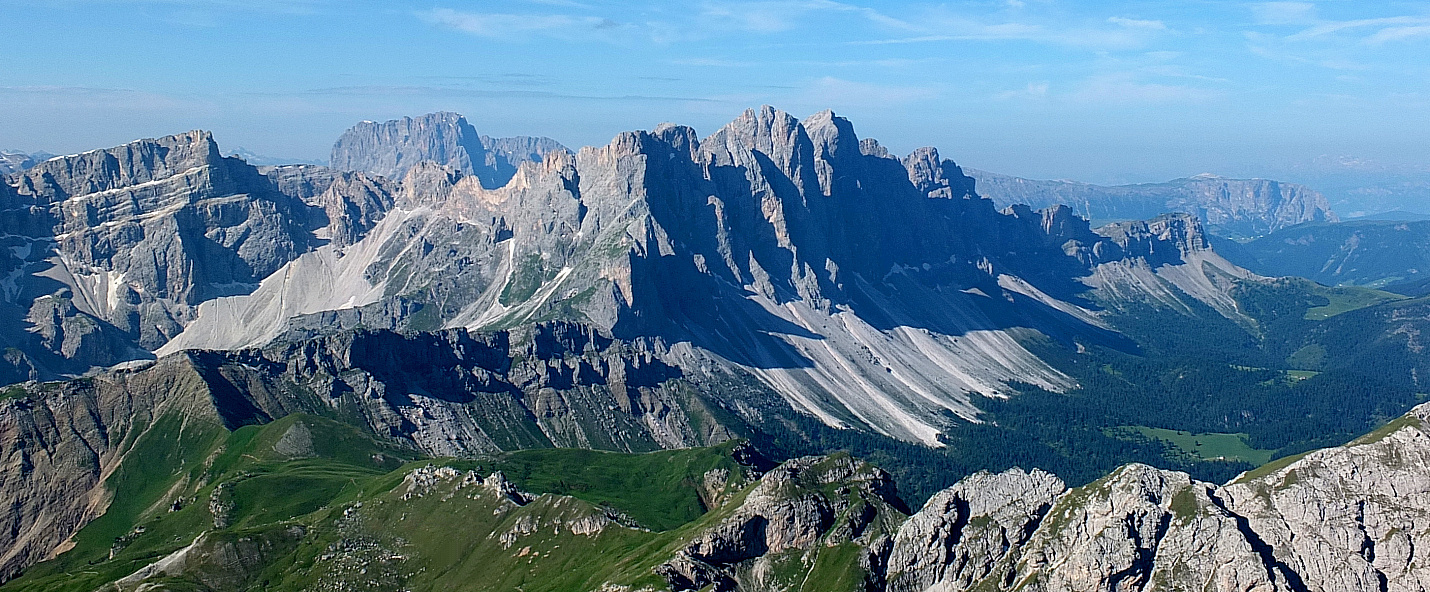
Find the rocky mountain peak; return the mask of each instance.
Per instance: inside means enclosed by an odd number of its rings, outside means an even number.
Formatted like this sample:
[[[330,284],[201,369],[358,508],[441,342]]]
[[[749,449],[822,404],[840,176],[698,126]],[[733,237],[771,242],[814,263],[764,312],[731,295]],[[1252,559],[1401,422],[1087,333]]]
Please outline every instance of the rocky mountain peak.
[[[932,147],[924,147],[913,150],[902,162],[908,173],[909,181],[923,194],[931,198],[940,198],[944,199],[970,197],[975,195],[975,184],[973,179],[963,174],[963,170],[950,160],[941,160],[937,149]]]
[[[54,158],[37,164],[22,174],[20,181],[21,189],[58,202],[71,197],[161,180],[192,170],[216,164],[224,160],[210,132],[196,130],[160,138],[139,140],[113,148]]]
[[[871,138],[861,138],[859,144],[860,152],[867,156],[872,156],[880,158],[895,158],[890,152],[875,139]]]
[[[760,160],[767,160],[792,181],[798,179],[798,169],[812,163],[813,145],[805,129],[796,118],[787,113],[766,105],[758,109],[747,109],[744,113],[709,136],[702,143],[703,149],[715,156],[715,164],[727,164],[737,166],[761,166]]]
[[[810,116],[801,123],[814,145],[818,156],[831,161],[842,158],[851,157],[861,154],[859,140],[850,121],[834,114],[833,110],[825,110]]]
[[[400,178],[411,168],[422,162],[432,162],[470,173],[477,172],[477,166],[485,163],[486,151],[475,129],[459,113],[437,112],[415,118],[407,117],[382,123],[363,121],[346,132],[335,142],[330,160],[331,166],[340,170],[360,170],[387,177]]]
[[[654,136],[670,146],[674,150],[687,156],[693,161],[698,160],[698,155],[700,148],[700,140],[696,131],[692,127],[669,123],[661,123],[650,133]]]
[[[808,117],[802,124],[814,145],[815,155],[815,167],[822,193],[830,196],[835,190],[834,185],[840,181],[835,178],[835,163],[839,163],[846,176],[853,174],[859,167],[863,154],[859,145],[859,140],[851,123],[846,119],[837,116],[829,109]]]
[[[513,177],[522,162],[541,160],[551,154],[568,152],[559,143],[549,138],[528,137],[496,138],[480,135],[462,115],[449,112],[435,112],[415,118],[407,117],[382,123],[363,121],[345,132],[334,145],[330,161],[333,168],[346,171],[361,171],[396,179],[404,177],[409,170],[423,162],[435,162],[479,179],[482,186],[491,189],[503,186]]]
[[[1145,250],[1149,252],[1154,249],[1153,244],[1176,246],[1179,255],[1185,255],[1193,252],[1208,251],[1210,247],[1204,226],[1196,215],[1183,213],[1163,215],[1150,220],[1121,222],[1110,224],[1096,230],[1127,251],[1136,252]],[[1061,208],[1070,211],[1069,207]]]

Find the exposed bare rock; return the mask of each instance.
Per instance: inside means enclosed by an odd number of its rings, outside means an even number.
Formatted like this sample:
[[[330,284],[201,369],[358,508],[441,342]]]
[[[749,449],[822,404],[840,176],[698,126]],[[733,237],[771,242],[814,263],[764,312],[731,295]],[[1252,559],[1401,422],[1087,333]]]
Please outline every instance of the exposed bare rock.
[[[709,588],[716,591],[781,589],[793,583],[780,581],[773,566],[783,562],[802,562],[808,570],[819,548],[851,542],[874,547],[903,516],[891,479],[885,472],[845,455],[807,457],[787,461],[764,475],[738,506],[720,523],[694,536],[672,559],[656,568],[675,592]]]
[[[538,162],[555,153],[568,153],[568,149],[560,143],[550,138],[525,136],[498,138],[483,135],[479,137],[483,145],[490,153],[494,153],[512,166],[517,167],[523,162],[534,161]]]
[[[1110,330],[1088,301],[1123,298],[1173,302],[1175,311],[1190,311],[1189,302],[1229,299],[1208,273],[1245,274],[1211,255],[1197,225],[1180,216],[1101,235],[1067,208],[999,210],[973,193],[972,180],[933,149],[921,149],[901,162],[858,138],[850,121],[826,111],[802,121],[769,106],[746,112],[702,141],[690,128],[665,123],[654,130],[622,133],[605,146],[546,153],[541,161],[528,160],[499,188],[473,169],[477,146],[465,121],[449,113],[357,127],[343,143],[396,162],[419,152],[436,156],[401,161],[405,173],[391,212],[354,243],[326,245],[293,261],[250,294],[200,304],[197,321],[157,352],[262,347],[295,326],[311,333],[333,325],[428,331],[441,328],[506,329],[545,319],[575,320],[622,339],[654,339],[664,362],[684,368],[692,382],[723,383],[728,376],[751,377],[795,407],[836,427],[853,427],[932,445],[957,420],[979,421],[971,395],[1012,396],[1014,380],[1058,392],[1074,386],[1072,379],[1037,357],[1015,335],[1028,327],[1065,341],[1108,341]],[[321,188],[288,172],[282,185]]]
[[[888,590],[893,591],[922,591],[938,586],[954,589],[965,589],[988,577],[1009,552],[1026,543],[1053,502],[1066,489],[1061,480],[1046,472],[1012,470],[1001,474],[978,473],[931,497],[923,508],[901,526],[893,541],[893,550],[888,559]]]
[[[7,214],[0,220],[4,233],[0,264],[7,272],[0,308],[0,339],[27,356],[35,378],[51,378],[137,358],[153,357],[146,351],[160,346],[187,326],[198,303],[218,297],[247,293],[289,261],[329,240],[341,246],[353,243],[374,226],[392,205],[392,187],[383,181],[313,166],[279,167],[262,172],[235,158],[222,157],[210,133],[196,131],[38,162],[0,189]]]
[[[1430,427],[1430,405],[1421,405],[1410,414],[1346,446],[1313,452],[1292,462],[1276,462],[1221,487],[1192,480],[1185,474],[1131,464],[1089,485],[1063,492],[1061,483],[1049,475],[1015,470],[999,475],[977,474],[938,494],[899,528],[887,565],[889,590],[1057,590],[1064,591],[1209,589],[1251,591],[1422,591],[1430,582],[1430,569],[1414,557],[1430,532]]]
[[[1430,542],[1430,463],[1429,406],[1420,405],[1407,416],[1347,446],[1313,452],[1291,464],[1253,478],[1242,478],[1218,492],[1227,508],[1242,520],[1287,578],[1286,589],[1339,590],[1421,590],[1430,585],[1430,571],[1415,555]]]
[[[460,329],[405,335],[386,331],[356,330],[302,337],[253,351],[187,353],[208,371],[205,376],[240,403],[235,421],[264,421],[294,412],[338,408],[352,413],[356,422],[391,440],[434,456],[458,456],[548,446],[643,451],[714,443],[731,437],[724,429],[707,424],[699,431],[690,413],[703,405],[693,394],[680,369],[662,362],[645,344],[620,342],[585,327],[549,322],[510,332],[476,334]],[[314,393],[315,400],[292,397],[293,391]]]
[[[423,162],[432,162],[478,178],[484,187],[493,188],[504,186],[523,162],[540,161],[550,154],[568,152],[560,143],[548,138],[532,137],[495,138],[479,135],[460,114],[439,111],[416,118],[404,118],[383,123],[362,122],[345,132],[334,145],[330,162],[333,168],[344,171],[363,171],[393,179],[401,179],[413,167]]]

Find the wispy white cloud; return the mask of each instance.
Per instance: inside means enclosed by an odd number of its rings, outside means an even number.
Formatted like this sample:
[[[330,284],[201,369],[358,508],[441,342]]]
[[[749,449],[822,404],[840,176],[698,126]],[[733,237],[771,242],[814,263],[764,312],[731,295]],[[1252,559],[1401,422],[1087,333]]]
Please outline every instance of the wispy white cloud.
[[[1003,101],[1015,100],[1045,102],[1076,107],[1104,107],[1124,105],[1153,104],[1203,103],[1224,97],[1227,93],[1221,89],[1201,85],[1174,83],[1159,81],[1160,76],[1141,70],[1102,73],[1055,86],[1047,82],[1028,82],[1025,87],[996,92],[992,98]]]
[[[1003,91],[994,95],[996,99],[1004,100],[1019,99],[1042,99],[1047,97],[1050,89],[1050,84],[1046,82],[1030,82],[1023,88]]]
[[[1107,22],[1128,28],[1156,30],[1167,30],[1166,24],[1159,20],[1148,20],[1113,16],[1109,18]]]
[[[755,62],[701,57],[703,58],[694,58],[671,60],[673,65],[704,67],[727,68],[738,68],[755,67],[761,65]]]
[[[1379,37],[1388,32],[1422,28],[1430,25],[1430,17],[1414,16],[1397,16],[1391,17],[1334,21],[1319,21],[1314,25],[1304,30],[1286,37],[1287,40],[1303,40],[1329,36],[1336,33],[1347,32],[1353,33],[1371,28],[1374,32],[1368,34],[1360,33],[1367,40]],[[1396,33],[1389,33],[1388,37],[1396,37]]]
[[[1103,74],[1091,77],[1078,84],[1074,90],[1063,97],[1066,101],[1097,106],[1135,104],[1197,103],[1223,98],[1226,93],[1220,90],[1198,86],[1142,81],[1136,73],[1125,72]]]
[[[708,0],[687,10],[658,5],[645,11],[619,10],[567,0],[526,0],[531,3],[567,9],[556,13],[537,9],[522,11],[475,11],[439,8],[417,12],[421,18],[432,24],[488,38],[513,40],[540,37],[574,40],[641,40],[662,44],[744,35],[768,35],[811,27],[822,18],[852,18],[867,25],[871,23],[882,30],[913,30],[912,25],[874,9],[831,0]],[[619,19],[602,15],[607,14],[625,14]]]
[[[1251,9],[1258,24],[1276,26],[1296,26],[1301,30],[1282,37],[1288,42],[1332,39],[1341,40],[1350,39],[1373,45],[1421,37],[1430,36],[1430,14],[1408,14],[1383,17],[1339,20],[1323,18],[1315,4],[1308,2],[1266,2],[1253,5]]]
[[[1430,36],[1430,19],[1426,19],[1423,24],[1404,26],[1398,26],[1386,27],[1367,37],[1364,41],[1369,44],[1381,44],[1386,42],[1408,40],[1414,38]]]
[[[1274,2],[1255,5],[1252,10],[1260,26],[1245,33],[1250,54],[1290,63],[1308,64],[1336,71],[1369,71],[1374,69],[1402,71],[1406,63],[1395,64],[1394,59],[1384,53],[1383,46],[1430,38],[1430,14],[1406,14],[1349,19],[1330,19],[1322,16],[1316,5],[1304,2]]]
[[[1334,50],[1327,51],[1318,48],[1314,51],[1308,51],[1303,47],[1288,47],[1277,39],[1250,33],[1247,38],[1252,42],[1248,45],[1248,51],[1254,55],[1273,60],[1311,65],[1333,70],[1367,70],[1371,68],[1368,64],[1349,58]]]
[[[1272,25],[1302,25],[1312,23],[1317,20],[1317,10],[1315,4],[1308,2],[1265,2],[1252,5],[1252,12],[1258,23]]]
[[[702,4],[700,15],[705,26],[726,27],[757,33],[773,33],[791,30],[799,27],[818,14],[841,13],[855,15],[882,26],[908,30],[916,28],[907,22],[887,15],[875,9],[829,0],[761,0],[757,1],[708,1]]]
[[[1163,21],[1113,16],[1100,21],[1083,18],[1071,19],[1025,14],[1024,10],[1010,11],[1004,14],[978,15],[943,7],[936,7],[906,19],[913,31],[922,34],[854,42],[861,44],[903,44],[960,41],[1019,41],[1103,50],[1125,50],[1143,47],[1159,36],[1170,32]]]
[[[466,12],[445,8],[438,8],[419,13],[420,18],[439,26],[483,37],[512,39],[536,35],[567,39],[590,39],[610,36],[627,26],[611,19],[594,16],[582,16],[562,14],[523,14]]]
[[[331,0],[31,0],[35,5],[70,6],[81,4],[98,4],[165,7],[172,7],[180,10],[196,11],[250,12],[281,14],[313,14],[332,5]]]
[[[888,85],[847,80],[833,77],[823,77],[813,81],[801,91],[801,96],[797,98],[796,102],[817,106],[850,107],[867,107],[892,106],[933,99],[939,97],[939,92],[932,87]]]
[[[568,8],[589,9],[593,9],[592,5],[572,0],[525,0],[528,2],[534,4],[550,6],[556,6]]]

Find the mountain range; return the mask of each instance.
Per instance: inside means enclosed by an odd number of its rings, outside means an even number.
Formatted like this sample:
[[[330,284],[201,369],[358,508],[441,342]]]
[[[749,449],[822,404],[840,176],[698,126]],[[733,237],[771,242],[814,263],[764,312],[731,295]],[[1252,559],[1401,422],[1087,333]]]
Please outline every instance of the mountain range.
[[[1306,544],[1287,536],[1326,484],[1410,470],[1384,456],[1420,454],[1420,409],[1396,424],[1393,453],[1375,441],[1308,457],[1344,459],[1222,483],[1269,460],[1345,443],[1407,412],[1422,399],[1427,300],[1258,274],[1223,258],[1207,228],[1261,232],[1330,213],[1310,190],[1272,182],[1193,179],[1148,191],[1215,197],[1190,214],[1150,205],[1148,218],[1094,226],[1069,205],[1000,205],[984,195],[1000,191],[928,147],[899,158],[828,110],[802,120],[768,106],[749,110],[708,136],[669,123],[574,151],[546,138],[488,138],[452,112],[355,126],[336,141],[329,165],[256,166],[221,152],[211,133],[196,131],[36,162],[1,183],[4,284],[0,410],[0,579],[8,589],[401,589],[405,586],[606,590],[675,589],[1104,589],[1214,578],[1272,590],[1420,580],[1417,564],[1391,553],[1345,555],[1339,521]],[[1374,544],[1413,545],[1420,531],[1386,526],[1423,510],[1416,500],[1375,515]],[[455,523],[473,535],[463,559],[441,549]],[[1302,503],[1257,501],[1267,486]],[[486,564],[502,566],[504,578],[473,578]]]
[[[678,125],[619,135],[609,146],[532,158],[494,190],[511,164],[452,113],[354,128],[335,145],[334,166],[402,167],[414,130],[428,130],[422,145],[457,168],[419,161],[397,183],[369,173],[306,167],[257,168],[221,155],[210,135],[198,131],[47,162],[25,171],[10,200],[28,213],[12,236],[11,346],[26,354],[11,362],[12,377],[34,378],[191,349],[221,350],[261,347],[288,331],[356,327],[410,330],[501,329],[540,320],[572,320],[622,339],[654,339],[659,355],[713,377],[746,374],[832,426],[859,426],[901,439],[934,444],[949,419],[975,417],[968,395],[1007,396],[1011,380],[1059,391],[1075,382],[1024,348],[1017,334],[1029,329],[1068,340],[1114,339],[1091,303],[1146,296],[1176,307],[1195,301],[1235,315],[1214,278],[1246,275],[1210,251],[1195,219],[1181,216],[1107,227],[1099,234],[1065,208],[997,210],[952,163],[925,148],[900,161],[856,137],[848,122],[825,112],[803,122],[769,108],[748,113],[703,141]],[[387,146],[373,158],[343,157],[349,146]]]
[[[11,150],[0,151],[0,176],[13,174],[29,168],[54,156],[48,153],[41,152],[32,154]]]
[[[1268,275],[1293,275],[1308,278],[1327,285],[1355,285],[1388,288],[1393,291],[1403,290],[1423,283],[1430,268],[1430,221],[1396,221],[1358,220],[1337,224],[1308,224],[1284,229],[1245,243],[1217,242],[1218,251],[1246,267]]]
[[[1214,233],[1233,238],[1253,238],[1291,226],[1311,222],[1335,222],[1339,220],[1322,194],[1306,186],[1263,179],[1229,179],[1207,174],[1160,183],[1106,186],[1069,181],[1032,180],[970,169],[968,173],[977,180],[980,195],[991,199],[1001,207],[1014,204],[1026,204],[1039,209],[1057,204],[1070,206],[1081,216],[1089,220],[1112,221],[1149,218],[1167,212],[1183,212],[1199,216]]]

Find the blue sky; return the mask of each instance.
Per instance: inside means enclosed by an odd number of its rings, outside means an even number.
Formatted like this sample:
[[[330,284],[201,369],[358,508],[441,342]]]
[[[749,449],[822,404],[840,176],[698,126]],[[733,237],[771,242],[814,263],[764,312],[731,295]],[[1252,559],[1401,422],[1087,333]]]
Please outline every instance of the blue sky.
[[[324,159],[334,138],[353,123],[447,109],[464,113],[482,133],[548,135],[572,146],[606,143],[617,132],[673,121],[710,133],[747,107],[769,103],[802,117],[827,107],[853,120],[861,136],[877,138],[899,154],[927,144],[967,166],[1034,177],[1111,182],[1160,180],[1204,172],[1269,176],[1310,163],[1348,157],[1403,168],[1430,168],[1430,2],[1071,2],[1048,0],[912,3],[812,0],[655,2],[587,0],[433,1],[241,0],[0,0],[0,148],[72,152],[195,128],[212,129],[226,149],[241,146],[265,155]]]

